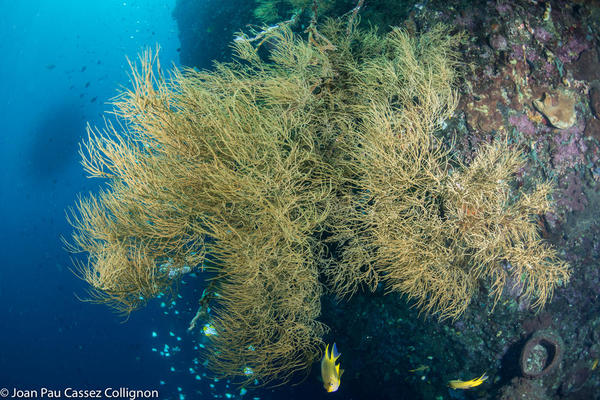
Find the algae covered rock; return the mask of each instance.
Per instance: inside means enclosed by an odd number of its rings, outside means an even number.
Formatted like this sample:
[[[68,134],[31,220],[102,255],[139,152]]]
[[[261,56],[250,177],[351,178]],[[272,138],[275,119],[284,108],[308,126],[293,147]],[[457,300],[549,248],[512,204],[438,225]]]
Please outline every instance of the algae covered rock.
[[[537,110],[543,114],[547,118],[551,125],[559,129],[566,129],[572,127],[575,123],[577,118],[575,108],[575,98],[572,92],[562,88],[551,94],[545,93],[541,99],[535,100],[533,103]]]

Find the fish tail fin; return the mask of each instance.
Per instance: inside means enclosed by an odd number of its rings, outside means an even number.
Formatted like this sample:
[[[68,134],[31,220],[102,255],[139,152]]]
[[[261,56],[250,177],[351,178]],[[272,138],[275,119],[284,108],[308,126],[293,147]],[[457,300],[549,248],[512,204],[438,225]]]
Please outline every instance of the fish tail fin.
[[[336,344],[334,341],[331,355],[334,360],[335,360],[342,354],[338,352],[336,345]]]

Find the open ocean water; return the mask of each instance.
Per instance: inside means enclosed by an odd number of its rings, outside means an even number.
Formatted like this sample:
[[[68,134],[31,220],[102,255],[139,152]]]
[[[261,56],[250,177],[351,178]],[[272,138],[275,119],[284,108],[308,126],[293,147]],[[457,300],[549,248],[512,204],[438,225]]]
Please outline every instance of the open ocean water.
[[[86,298],[86,284],[72,273],[71,255],[65,251],[60,236],[70,237],[70,228],[65,218],[65,210],[72,205],[77,194],[96,190],[101,182],[87,179],[79,163],[78,145],[86,135],[86,124],[103,126],[103,112],[112,109],[107,102],[116,95],[120,85],[128,85],[128,66],[126,57],[134,59],[141,50],[160,45],[163,66],[178,65],[178,41],[176,24],[171,16],[174,0],[110,0],[88,1],[60,0],[4,1],[0,1],[0,89],[0,119],[2,123],[0,138],[1,169],[0,200],[1,208],[0,251],[3,260],[0,272],[0,388],[22,391],[48,389],[63,391],[67,389],[93,389],[120,388],[158,390],[160,399],[178,399],[180,392],[196,399],[195,389],[200,387],[187,370],[170,371],[177,362],[151,351],[168,343],[169,332],[178,329],[154,305],[132,315],[127,322],[108,308],[79,301],[76,296]],[[162,337],[153,338],[152,332],[160,333]]]

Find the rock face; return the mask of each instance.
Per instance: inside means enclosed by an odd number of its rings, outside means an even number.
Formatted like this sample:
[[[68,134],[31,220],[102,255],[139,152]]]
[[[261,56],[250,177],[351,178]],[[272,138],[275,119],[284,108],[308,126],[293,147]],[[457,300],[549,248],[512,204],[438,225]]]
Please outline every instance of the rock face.
[[[553,94],[544,93],[543,97],[541,99],[533,101],[534,107],[547,118],[551,125],[559,129],[566,129],[572,127],[576,122],[575,99],[572,93],[565,89],[560,89]]]
[[[596,85],[594,85],[590,90],[589,94],[590,98],[590,107],[593,113],[596,118],[600,119],[600,84]]]

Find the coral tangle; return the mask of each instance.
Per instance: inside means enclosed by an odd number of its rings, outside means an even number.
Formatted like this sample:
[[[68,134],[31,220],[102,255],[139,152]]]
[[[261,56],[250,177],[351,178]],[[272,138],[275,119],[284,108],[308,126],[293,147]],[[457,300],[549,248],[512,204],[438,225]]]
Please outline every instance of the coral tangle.
[[[510,191],[510,179],[523,163],[517,151],[501,143],[484,147],[471,166],[461,166],[432,134],[453,113],[457,98],[453,86],[457,62],[454,48],[460,39],[438,26],[416,38],[397,28],[384,36],[331,20],[318,30],[313,26],[308,42],[292,34],[285,25],[269,31],[261,44],[269,41],[270,60],[262,59],[254,42],[241,38],[234,43],[238,62],[215,65],[213,72],[176,71],[166,80],[154,55],[146,52],[133,72],[133,87],[114,101],[122,132],[109,126],[105,133],[92,130],[82,152],[89,175],[109,179],[109,189],[80,200],[70,219],[75,229],[71,250],[89,253],[89,262],[80,266],[82,275],[93,287],[93,298],[128,313],[173,285],[182,274],[209,269],[213,290],[210,318],[215,330],[207,354],[209,368],[245,383],[258,379],[262,383],[287,381],[295,371],[306,370],[319,355],[326,326],[318,321],[323,286],[342,297],[353,293],[362,285],[373,287],[380,281],[413,299],[423,311],[456,318],[465,310],[480,278],[490,278],[496,299],[509,277],[516,276],[525,293],[542,305],[558,283],[568,278],[568,268],[538,236],[534,215],[550,210],[549,185],[542,184],[530,193]]]

